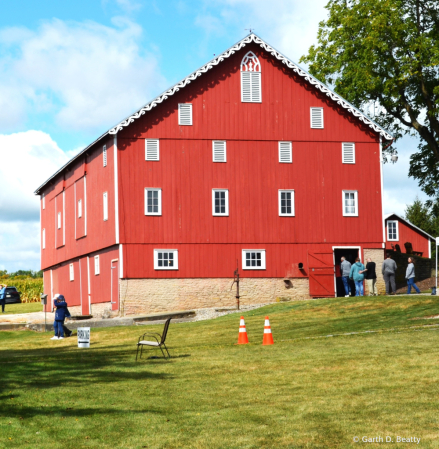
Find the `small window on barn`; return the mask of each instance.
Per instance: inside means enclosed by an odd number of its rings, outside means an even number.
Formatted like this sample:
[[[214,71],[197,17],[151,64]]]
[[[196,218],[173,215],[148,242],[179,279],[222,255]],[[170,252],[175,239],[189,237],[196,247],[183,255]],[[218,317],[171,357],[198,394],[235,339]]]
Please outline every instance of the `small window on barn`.
[[[108,220],[108,194],[109,193],[105,192],[103,194],[103,220],[106,221]]]
[[[282,163],[292,163],[292,142],[279,142],[278,144],[279,156],[279,162]]]
[[[57,228],[60,229],[61,229],[62,223],[62,216],[61,212],[58,212],[57,219]]]
[[[45,249],[46,245],[46,233],[44,228],[42,231],[42,249]]]
[[[103,167],[106,167],[107,165],[107,148],[105,144],[103,147]]]
[[[145,160],[150,161],[159,161],[159,140],[157,139],[145,139]]]
[[[100,262],[99,255],[95,255],[97,256],[94,256],[94,273],[95,275],[99,275],[100,273]]]
[[[353,143],[342,143],[342,163],[347,164],[355,164],[355,144]]]
[[[294,204],[294,190],[279,190],[279,216],[293,216],[295,215]]]
[[[311,128],[318,129],[323,129],[324,127],[323,112],[323,108],[318,108],[312,107],[314,108],[310,108]]]
[[[242,266],[243,270],[259,270],[266,269],[265,250],[242,250]]]
[[[229,211],[228,190],[212,189],[212,212],[213,216],[229,216]]]
[[[43,192],[42,197],[42,208],[45,209],[45,196]]]
[[[398,221],[389,220],[388,222],[387,220],[387,240],[390,241],[399,241],[399,234]]]
[[[226,148],[226,142],[224,141],[213,141],[213,162],[225,162],[227,161]]]
[[[358,216],[358,192],[356,191],[344,190],[343,193],[343,216]]]
[[[69,267],[69,275],[70,281],[74,281],[74,264],[70,264]]]
[[[161,202],[162,202],[161,198],[162,194],[161,189],[155,188],[145,188],[145,215],[162,215],[162,206]]]
[[[188,103],[178,104],[178,124],[181,125],[186,126],[190,126],[193,124],[192,121],[192,104]]]
[[[253,52],[249,51],[243,58],[241,64],[241,102],[255,102],[259,103],[262,101],[261,88],[261,66],[257,56]]]
[[[154,270],[178,270],[178,250],[173,250],[165,249],[161,250],[156,248],[154,251]]]
[[[78,210],[77,215],[78,213],[78,218],[82,218],[82,199],[79,199],[77,204],[78,206]]]

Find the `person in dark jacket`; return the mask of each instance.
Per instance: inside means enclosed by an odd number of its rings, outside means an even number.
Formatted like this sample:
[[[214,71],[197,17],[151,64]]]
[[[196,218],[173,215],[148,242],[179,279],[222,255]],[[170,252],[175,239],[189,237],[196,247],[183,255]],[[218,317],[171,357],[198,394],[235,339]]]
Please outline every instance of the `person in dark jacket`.
[[[378,292],[376,284],[376,278],[377,280],[376,271],[376,264],[370,259],[372,258],[367,258],[366,270],[365,277],[369,292],[369,296],[374,296],[374,295],[378,296]]]
[[[408,266],[406,270],[406,276],[405,276],[407,280],[408,288],[407,294],[411,294],[411,287],[413,286],[416,292],[419,294],[421,293],[418,287],[416,286],[415,281],[415,270],[413,260],[412,258],[408,258]]]
[[[386,295],[393,294],[391,295],[396,295],[396,285],[395,278],[396,274],[397,266],[396,262],[392,259],[390,253],[387,253],[386,258],[382,265],[382,272],[384,280],[386,287]]]
[[[64,296],[56,293],[53,304],[56,308],[55,312],[54,329],[55,335],[50,339],[54,340],[63,339],[64,337],[64,321],[66,317],[70,316]]]

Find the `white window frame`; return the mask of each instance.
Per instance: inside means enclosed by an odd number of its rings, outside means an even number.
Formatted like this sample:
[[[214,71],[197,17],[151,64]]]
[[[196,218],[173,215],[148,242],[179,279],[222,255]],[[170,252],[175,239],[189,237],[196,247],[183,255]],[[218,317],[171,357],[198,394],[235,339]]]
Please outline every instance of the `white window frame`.
[[[57,219],[57,229],[61,229],[62,227],[62,213],[60,212],[58,212]]]
[[[154,188],[149,187],[145,188],[145,215],[160,216],[162,215],[162,189],[160,188]],[[148,191],[157,191],[158,193],[158,212],[148,212],[147,210],[148,206],[147,201]]]
[[[356,162],[356,156],[355,147],[355,143],[351,142],[343,142],[342,145],[342,163],[345,164],[355,164]],[[352,145],[353,149],[353,160],[351,163],[350,161],[346,161],[345,156],[345,151],[346,145]]]
[[[343,212],[343,216],[358,216],[358,191],[354,190],[343,190],[342,193],[342,202]],[[355,212],[353,213],[346,213],[345,210],[345,194],[347,193],[354,193],[355,208]]]
[[[310,110],[310,125],[311,129],[324,129],[324,108],[322,107],[311,107]],[[315,110],[320,110],[321,112],[321,126],[313,126],[313,121],[312,117],[314,109]]]
[[[45,228],[43,228],[42,233],[42,249],[45,249],[46,245],[46,232]]]
[[[278,144],[278,155],[279,163],[291,163],[293,162],[292,153],[292,142],[288,141],[279,141]],[[288,160],[282,160],[281,155],[282,152],[288,151],[289,153],[289,155]],[[288,147],[286,151],[285,148],[281,149],[282,146],[286,146]]]
[[[242,252],[242,269],[245,270],[265,270],[266,268],[266,253],[265,249],[243,249]],[[246,254],[248,253],[252,253],[254,252],[260,252],[261,254],[261,267],[251,266],[250,267],[246,266]]]
[[[226,141],[213,140],[212,143],[212,161],[215,163],[226,163],[227,161],[227,145]],[[223,148],[222,149],[224,153],[224,160],[216,160],[215,155],[215,145],[219,145],[217,144],[223,144]]]
[[[103,167],[106,167],[107,165],[107,147],[105,144],[103,147]]]
[[[69,279],[70,281],[74,281],[74,265],[72,262],[69,266]]]
[[[148,161],[160,161],[160,140],[158,139],[145,139],[145,160]],[[154,158],[148,158],[148,142],[156,142],[157,144],[157,157],[153,159]]]
[[[283,189],[278,191],[278,198],[279,216],[295,216],[295,191],[292,189]],[[281,210],[281,193],[291,193],[291,209],[292,209],[291,213],[282,213]]]
[[[192,103],[179,103],[178,106],[178,124],[181,126],[192,126],[193,124],[193,112]],[[191,123],[183,123],[182,121],[182,117],[181,113],[184,108],[188,108],[189,110],[189,122]]]
[[[44,211],[45,207],[45,195],[43,192],[42,197],[42,208]]]
[[[82,218],[82,199],[79,199],[77,203],[78,212],[77,216],[78,220],[80,218]]]
[[[387,223],[387,240],[390,241],[399,241],[399,222],[396,220],[388,220]],[[395,224],[396,238],[390,238],[389,225],[390,223]]]
[[[96,275],[100,275],[100,259],[99,255],[95,255],[97,256],[94,256],[94,274]]]
[[[178,250],[174,249],[154,249],[154,269],[157,270],[177,270],[179,269],[178,264]],[[172,267],[167,267],[159,266],[158,263],[158,254],[160,253],[173,253],[174,266]]]
[[[215,216],[228,216],[229,214],[229,194],[228,189],[212,189],[212,215]],[[216,213],[215,210],[215,193],[217,192],[225,192],[225,213]]]
[[[250,103],[262,103],[262,94],[261,81],[262,75],[261,71],[257,72],[241,71],[241,102]],[[243,87],[244,83],[244,77],[249,77],[250,89],[250,100],[246,100],[244,97],[244,91]],[[252,93],[253,89],[252,87],[255,82],[259,91],[259,99],[254,99]]]
[[[108,192],[104,192],[103,195],[103,219],[104,221],[108,221]]]

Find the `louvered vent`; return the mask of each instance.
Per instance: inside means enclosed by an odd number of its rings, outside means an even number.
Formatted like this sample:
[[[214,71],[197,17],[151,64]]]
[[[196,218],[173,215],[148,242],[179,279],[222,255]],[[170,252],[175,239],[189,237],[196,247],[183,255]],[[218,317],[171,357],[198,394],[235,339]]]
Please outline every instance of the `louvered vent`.
[[[186,103],[184,104],[179,104],[178,107],[178,119],[179,125],[191,126],[192,124],[192,104]]]
[[[241,72],[241,82],[242,98],[242,102],[261,102],[261,72]]]
[[[106,167],[107,165],[107,148],[105,144],[103,147],[103,167]]]
[[[224,141],[213,141],[213,162],[226,162],[226,142]]]
[[[149,161],[159,161],[159,140],[157,139],[146,139],[145,142],[145,159]]]
[[[319,129],[323,129],[324,128],[323,117],[323,108],[311,108],[311,128]]]
[[[290,142],[279,142],[279,162],[282,163],[292,163],[292,143]]]
[[[353,143],[343,143],[342,146],[342,162],[346,164],[355,164],[355,144]]]

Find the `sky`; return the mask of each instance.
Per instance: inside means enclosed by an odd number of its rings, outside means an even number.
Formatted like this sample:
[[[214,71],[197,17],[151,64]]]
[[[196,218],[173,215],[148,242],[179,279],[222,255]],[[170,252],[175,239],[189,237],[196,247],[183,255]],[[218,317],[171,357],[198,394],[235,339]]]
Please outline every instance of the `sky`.
[[[327,17],[326,0],[189,0],[77,0],[73,2],[54,0],[1,0],[0,29],[0,270],[40,270],[39,198],[32,193],[52,174],[78,152],[106,131],[159,94],[244,37],[250,29],[295,62],[315,43],[319,22]],[[395,145],[400,155],[397,164],[384,164],[384,212],[403,214],[407,204],[412,203],[416,197],[426,199],[414,180],[408,178],[409,158],[417,146],[416,138],[404,138]]]

